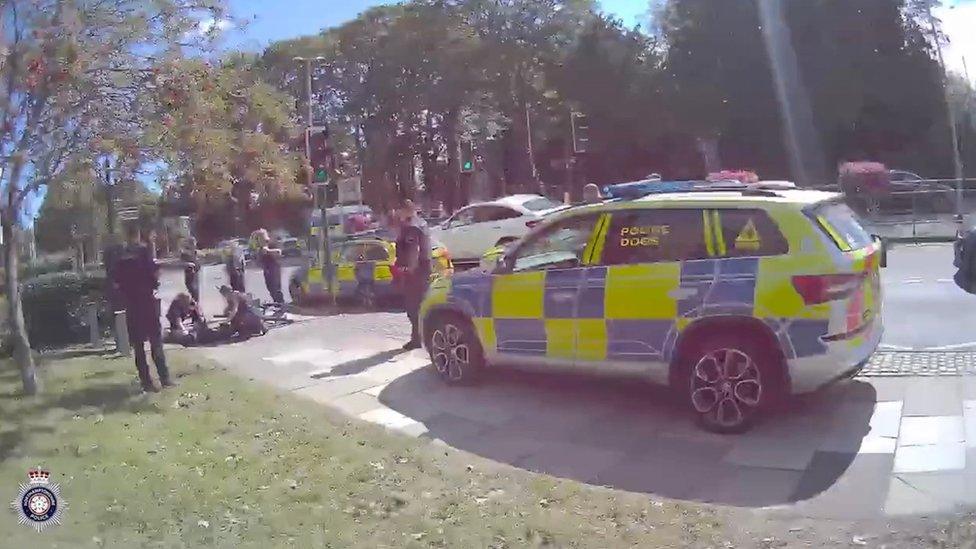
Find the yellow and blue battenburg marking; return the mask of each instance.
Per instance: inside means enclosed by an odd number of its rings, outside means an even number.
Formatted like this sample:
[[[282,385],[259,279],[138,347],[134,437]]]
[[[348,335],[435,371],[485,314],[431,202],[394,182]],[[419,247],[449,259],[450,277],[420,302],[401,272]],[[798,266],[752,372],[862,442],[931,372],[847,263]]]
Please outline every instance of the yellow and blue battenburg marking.
[[[454,276],[445,299],[471,317],[486,351],[507,354],[555,358],[574,358],[589,361],[670,361],[681,332],[699,318],[721,315],[740,315],[758,318],[766,323],[776,335],[788,359],[819,355],[827,351],[820,338],[828,333],[829,319],[768,316],[757,303],[758,276],[763,258],[725,258],[668,263],[610,266],[586,266],[577,268],[496,275],[467,273]]]

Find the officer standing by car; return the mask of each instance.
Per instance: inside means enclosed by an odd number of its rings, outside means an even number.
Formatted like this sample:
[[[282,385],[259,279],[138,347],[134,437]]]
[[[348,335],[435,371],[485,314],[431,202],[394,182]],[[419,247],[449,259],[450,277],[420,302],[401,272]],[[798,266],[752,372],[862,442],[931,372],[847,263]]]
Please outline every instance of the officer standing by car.
[[[139,227],[130,224],[126,231],[128,243],[115,259],[112,271],[112,281],[126,309],[126,324],[130,341],[134,350],[136,366],[143,392],[156,392],[160,391],[152,382],[144,346],[148,340],[153,361],[156,367],[160,383],[164,387],[173,386],[166,363],[162,343],[159,300],[156,296],[156,291],[159,285],[159,267],[153,259],[151,250],[142,242]]]
[[[267,288],[273,302],[280,304],[284,303],[283,293],[281,288],[282,270],[281,266],[282,250],[279,248],[272,248],[270,235],[266,229],[260,229],[255,232],[258,248],[258,255],[262,268]]]
[[[396,241],[396,266],[401,290],[403,295],[405,308],[411,323],[411,339],[402,347],[406,350],[421,348],[421,335],[419,331],[419,309],[429,282],[431,267],[430,261],[431,253],[430,239],[425,222],[418,217],[416,208],[411,200],[405,199],[396,212],[399,226],[398,237]]]

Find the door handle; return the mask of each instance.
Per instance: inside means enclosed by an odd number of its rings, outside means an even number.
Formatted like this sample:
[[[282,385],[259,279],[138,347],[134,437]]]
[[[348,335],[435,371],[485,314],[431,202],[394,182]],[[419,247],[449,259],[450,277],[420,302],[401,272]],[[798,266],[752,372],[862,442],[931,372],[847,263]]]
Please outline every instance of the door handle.
[[[668,297],[677,300],[685,299],[689,298],[698,294],[699,290],[697,287],[679,287],[667,293]]]

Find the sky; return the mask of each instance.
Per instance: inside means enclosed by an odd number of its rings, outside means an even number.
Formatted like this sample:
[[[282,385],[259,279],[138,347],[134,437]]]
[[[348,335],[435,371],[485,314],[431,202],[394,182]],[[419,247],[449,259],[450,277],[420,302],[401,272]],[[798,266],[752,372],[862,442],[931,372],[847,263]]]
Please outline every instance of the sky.
[[[389,3],[389,0],[288,0],[286,9],[282,0],[229,0],[235,24],[219,23],[225,32],[229,46],[256,51],[261,50],[271,42],[292,37],[316,33],[325,28],[335,26],[353,18],[369,7]],[[943,22],[943,29],[949,36],[952,44],[945,50],[946,64],[949,69],[960,74],[965,74],[964,57],[972,67],[968,72],[972,80],[976,77],[976,0],[946,0],[936,14]],[[645,0],[601,0],[602,10],[621,19],[629,27],[647,21],[649,1]],[[202,25],[213,25],[212,21]]]

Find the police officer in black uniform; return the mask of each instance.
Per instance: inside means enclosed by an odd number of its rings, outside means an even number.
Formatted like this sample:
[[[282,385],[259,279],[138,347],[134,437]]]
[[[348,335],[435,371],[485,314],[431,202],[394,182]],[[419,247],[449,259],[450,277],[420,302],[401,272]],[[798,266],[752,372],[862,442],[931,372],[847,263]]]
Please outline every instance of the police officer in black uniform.
[[[284,299],[281,285],[282,275],[282,269],[281,265],[282,249],[272,247],[271,237],[266,229],[259,229],[255,234],[259,249],[259,260],[261,264],[267,289],[273,302],[279,304],[284,304]]]
[[[166,387],[175,385],[170,378],[163,350],[160,318],[161,314],[159,300],[156,296],[159,270],[150,250],[141,240],[139,227],[132,225],[127,228],[127,245],[121,249],[111,270],[112,281],[126,310],[126,322],[130,341],[134,350],[136,367],[142,388],[147,392],[158,392],[159,390],[153,383],[149,370],[144,345],[148,340],[161,386]]]
[[[200,303],[200,292],[199,288],[200,268],[201,268],[195,239],[191,237],[187,240],[186,247],[181,254],[181,258],[184,263],[184,278],[185,284],[191,298],[198,304]]]
[[[411,339],[402,347],[406,350],[421,348],[421,336],[419,332],[419,308],[427,288],[431,271],[431,250],[430,239],[425,222],[417,216],[416,208],[411,200],[405,199],[398,209],[399,233],[396,243],[396,267],[399,274],[398,279],[403,297],[406,311],[411,323]]]

